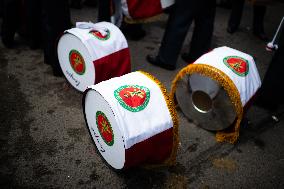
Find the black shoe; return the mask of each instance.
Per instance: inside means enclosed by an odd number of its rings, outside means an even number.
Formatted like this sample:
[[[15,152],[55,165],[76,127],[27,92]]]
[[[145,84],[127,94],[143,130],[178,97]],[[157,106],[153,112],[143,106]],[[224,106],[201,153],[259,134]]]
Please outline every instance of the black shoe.
[[[155,56],[151,55],[147,55],[146,60],[153,65],[163,68],[167,70],[175,70],[176,67],[173,65],[164,64],[164,63],[158,60]]]
[[[14,46],[14,40],[12,39],[10,39],[2,37],[2,42],[6,48],[12,49]]]
[[[123,23],[120,29],[121,29],[121,30],[125,36],[127,38],[131,40],[137,41],[145,37],[146,35],[146,31],[142,28],[142,24],[131,24]]]
[[[195,62],[196,58],[194,58],[188,53],[182,53],[181,56],[182,60],[189,64],[191,64]]]
[[[253,32],[253,34],[261,40],[265,41],[266,43],[268,40],[268,39],[267,35],[263,32]]]
[[[53,68],[53,75],[56,77],[63,77],[64,75],[61,69],[57,68]]]
[[[35,50],[40,48],[41,46],[39,41],[34,40],[30,40],[29,42],[29,46],[31,50]]]
[[[51,65],[53,64],[51,62],[49,56],[47,56],[47,53],[44,53],[44,64]]]
[[[237,30],[237,28],[228,26],[227,28],[227,32],[231,34],[235,33]]]
[[[255,106],[265,109],[271,112],[275,112],[277,110],[278,106],[276,103],[274,103],[268,102],[264,100],[259,97],[259,98],[256,99],[253,103]]]

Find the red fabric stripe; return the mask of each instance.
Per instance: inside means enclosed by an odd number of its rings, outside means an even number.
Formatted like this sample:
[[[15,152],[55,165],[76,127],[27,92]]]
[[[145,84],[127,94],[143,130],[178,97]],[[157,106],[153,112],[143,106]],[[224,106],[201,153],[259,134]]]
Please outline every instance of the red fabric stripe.
[[[95,70],[95,83],[98,83],[102,81],[107,80],[114,77],[118,77],[128,73],[131,71],[130,56],[129,50],[130,49],[126,48],[121,50],[104,57],[95,61],[94,60]]]
[[[154,136],[148,139],[134,145],[129,149],[126,149],[126,158],[124,168],[127,168],[143,164],[150,164],[161,163],[165,160],[171,155],[173,144],[173,128],[171,128]]]
[[[162,12],[162,9],[161,5],[160,0],[127,0],[128,10],[128,11],[130,15],[133,19],[141,19],[151,17],[156,15]]]

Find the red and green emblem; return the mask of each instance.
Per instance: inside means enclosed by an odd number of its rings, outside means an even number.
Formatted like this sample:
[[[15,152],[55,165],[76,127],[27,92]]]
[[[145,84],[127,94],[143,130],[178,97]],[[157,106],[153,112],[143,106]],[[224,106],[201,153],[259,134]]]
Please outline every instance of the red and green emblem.
[[[121,106],[130,111],[134,112],[138,112],[144,109],[148,104],[150,97],[150,90],[147,88],[143,86],[135,85],[124,85],[115,90],[114,93],[115,98],[117,99]]]
[[[249,70],[249,64],[247,60],[241,57],[235,56],[228,56],[223,59],[224,64],[229,68],[235,73],[240,76],[246,76],[248,74]]]
[[[114,136],[112,128],[110,123],[106,116],[103,112],[99,111],[97,111],[96,114],[96,122],[98,130],[105,143],[109,146],[112,146],[114,143]]]
[[[78,51],[73,49],[69,53],[69,61],[71,65],[71,66],[76,73],[80,75],[83,75],[85,73],[86,65],[85,67],[85,62],[82,56]]]
[[[106,31],[105,29],[106,35],[102,35],[102,33],[96,30],[91,30],[89,33],[96,37],[97,39],[101,40],[105,41],[103,40],[108,40],[110,37],[110,32],[107,28]]]

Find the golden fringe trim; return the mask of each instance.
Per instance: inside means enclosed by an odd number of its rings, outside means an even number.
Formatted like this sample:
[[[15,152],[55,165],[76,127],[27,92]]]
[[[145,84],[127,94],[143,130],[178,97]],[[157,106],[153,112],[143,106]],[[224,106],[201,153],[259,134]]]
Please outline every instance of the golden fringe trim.
[[[124,19],[125,22],[129,24],[141,24],[146,23],[155,22],[161,19],[162,15],[162,14],[162,13],[155,16],[150,17],[141,19],[133,19],[129,17],[125,16]]]
[[[142,71],[138,71],[141,73],[145,75],[157,84],[161,90],[162,93],[164,97],[168,108],[173,121],[173,148],[170,157],[166,160],[160,165],[150,165],[146,167],[149,168],[160,166],[172,166],[176,164],[176,160],[177,152],[179,141],[179,136],[178,129],[179,123],[177,114],[174,103],[173,99],[168,95],[166,87],[156,78],[150,74],[146,72]]]
[[[176,76],[172,83],[171,87],[170,98],[173,99],[177,88],[177,84],[186,74],[190,75],[194,73],[198,73],[204,76],[210,77],[211,78],[218,82],[225,90],[230,98],[231,101],[233,105],[237,115],[237,119],[235,123],[234,128],[232,131],[226,132],[222,131],[218,131],[216,134],[216,140],[219,142],[228,142],[232,143],[232,144],[236,142],[239,136],[240,123],[242,119],[243,115],[243,109],[241,101],[239,92],[237,88],[234,84],[232,80],[223,72],[216,68],[212,66],[204,64],[198,64],[191,64],[182,69]]]

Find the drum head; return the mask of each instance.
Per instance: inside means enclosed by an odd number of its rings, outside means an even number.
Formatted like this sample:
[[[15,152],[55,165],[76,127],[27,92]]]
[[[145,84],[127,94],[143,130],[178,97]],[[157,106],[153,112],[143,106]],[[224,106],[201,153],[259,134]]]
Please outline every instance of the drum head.
[[[95,83],[95,68],[91,57],[88,50],[79,38],[74,35],[69,33],[65,33],[60,39],[58,45],[58,57],[61,68],[66,78],[71,85],[76,89],[82,92],[86,90],[87,87]]]
[[[105,99],[95,90],[90,89],[86,94],[84,98],[85,98],[84,109],[88,128],[97,148],[101,155],[107,163],[111,166],[116,169],[123,169],[125,162],[125,152],[123,136],[117,124],[114,113]]]
[[[199,126],[207,130],[217,131],[218,130],[222,130],[230,126],[234,122],[236,115],[233,104],[231,102],[229,97],[224,89],[220,87],[218,83],[210,78],[197,74],[192,74],[191,76],[185,77],[178,82],[176,93],[176,97],[178,104],[185,116]]]

